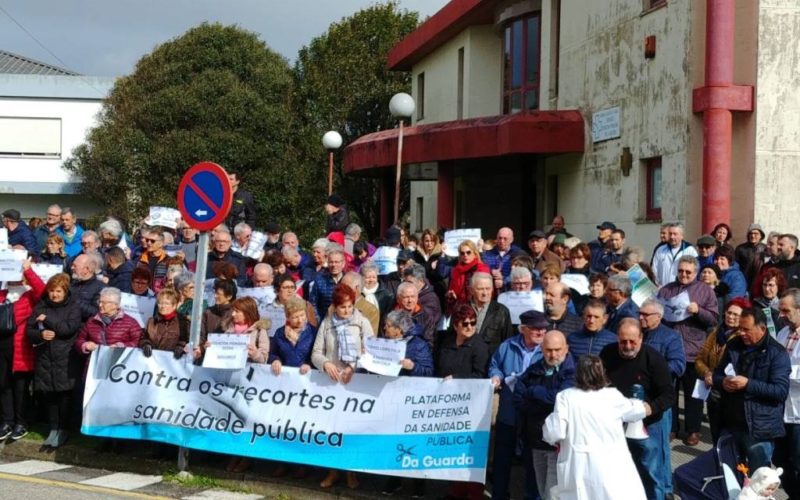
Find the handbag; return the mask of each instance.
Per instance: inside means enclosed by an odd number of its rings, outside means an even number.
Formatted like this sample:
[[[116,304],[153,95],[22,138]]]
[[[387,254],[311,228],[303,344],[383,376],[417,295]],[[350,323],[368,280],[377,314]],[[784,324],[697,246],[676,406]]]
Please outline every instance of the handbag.
[[[16,331],[16,323],[14,313],[14,308],[12,303],[6,299],[0,306],[0,336],[6,336],[14,334]]]

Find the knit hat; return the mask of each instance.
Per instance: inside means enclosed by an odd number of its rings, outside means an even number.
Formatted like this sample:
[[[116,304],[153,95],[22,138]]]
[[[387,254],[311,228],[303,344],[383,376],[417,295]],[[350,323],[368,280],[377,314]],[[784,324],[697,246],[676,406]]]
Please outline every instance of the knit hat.
[[[345,204],[345,202],[343,198],[338,195],[334,194],[332,194],[326,198],[325,204],[329,204],[337,208],[338,208]]]
[[[719,267],[715,264],[706,264],[701,270],[701,272],[706,269],[709,269],[713,271],[717,277],[718,280],[722,278],[722,272]]]
[[[748,234],[752,231],[756,230],[760,232],[761,234],[761,239],[765,239],[765,233],[761,225],[756,223],[755,223],[748,225],[748,231],[747,229]]]

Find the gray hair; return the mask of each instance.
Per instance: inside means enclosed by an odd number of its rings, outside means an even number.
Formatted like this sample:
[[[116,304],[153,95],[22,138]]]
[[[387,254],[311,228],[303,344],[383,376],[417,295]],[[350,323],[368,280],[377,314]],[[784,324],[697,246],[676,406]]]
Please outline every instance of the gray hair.
[[[679,229],[683,235],[685,229],[683,224],[681,222],[677,222],[677,221],[669,224],[669,228],[672,228]]]
[[[493,283],[493,279],[491,274],[482,272],[475,272],[472,276],[470,280],[470,287],[474,287],[477,281],[482,280],[487,280]]]
[[[112,219],[108,219],[99,225],[98,229],[101,233],[105,232],[110,234],[116,239],[120,237],[123,233],[123,229],[120,222],[116,220]]]
[[[642,248],[637,246],[626,247],[621,257],[621,262],[624,268],[628,269],[641,262],[644,260],[644,253]]]
[[[299,252],[293,247],[287,245],[282,247],[281,252],[282,256],[287,259],[294,258],[298,256]]]
[[[194,277],[192,273],[187,272],[183,272],[173,278],[174,289],[180,292],[187,286],[194,282]]]
[[[800,288],[789,288],[785,290],[780,294],[780,298],[789,297],[793,299],[795,308],[800,307]]]
[[[75,213],[71,207],[63,207],[62,210],[62,216],[66,214],[69,214],[74,216],[75,217],[76,216]]]
[[[773,238],[780,238],[780,237],[782,233],[781,233],[777,231],[771,231],[767,236],[767,241],[768,241]]]
[[[630,279],[625,275],[619,274],[609,276],[608,281],[608,287],[613,287],[620,291],[625,297],[629,297],[631,292],[631,286]]]
[[[89,258],[88,261],[92,272],[96,273],[101,270],[104,264],[104,259],[103,255],[99,252],[95,250],[90,253],[85,255]]]
[[[326,257],[330,257],[331,255],[338,254],[344,256],[345,252],[343,246],[333,242],[331,242],[326,245],[325,251]]]
[[[376,274],[380,274],[380,269],[378,265],[370,261],[365,263],[361,265],[360,270],[360,275],[365,276],[367,272],[375,272]]]
[[[397,296],[403,295],[403,294],[406,290],[410,290],[414,292],[414,294],[418,296],[419,293],[418,290],[414,284],[407,282],[401,282],[398,287],[397,290]]]
[[[652,297],[648,298],[641,304],[640,309],[646,306],[650,306],[654,308],[657,314],[663,317],[664,313],[664,307],[662,303],[658,300]]]
[[[62,212],[62,208],[57,204],[52,204],[47,208],[48,212],[50,209],[56,210],[60,212]]]
[[[408,312],[404,310],[393,310],[387,314],[384,321],[386,325],[392,325],[398,327],[404,334],[410,331],[414,326],[412,315]]]
[[[297,240],[297,236],[296,233],[289,231],[285,232],[284,232],[281,238],[281,240],[284,244],[288,238],[292,236],[294,236]]]
[[[100,240],[98,235],[95,231],[91,230],[85,230],[82,234],[81,239],[88,237],[92,239],[94,243],[98,243]]]
[[[350,223],[345,229],[345,235],[351,237],[351,238],[357,235],[360,235],[362,231],[362,228],[358,225],[354,223]]]
[[[330,242],[328,239],[324,238],[320,238],[316,240],[315,240],[312,246],[312,249],[326,249],[326,248]]]
[[[424,267],[418,263],[414,263],[404,269],[403,273],[403,277],[407,277],[412,276],[415,280],[424,281],[427,274]]]
[[[217,232],[221,232],[230,234],[231,233],[230,229],[226,224],[222,223],[220,224],[214,228]]]
[[[357,288],[359,293],[363,289],[363,281],[362,277],[359,273],[352,271],[346,273],[342,279],[342,281],[347,281],[352,283]]]
[[[233,232],[236,237],[238,237],[242,235],[248,229],[252,231],[252,229],[248,224],[244,222],[240,222],[234,226],[234,228]]]
[[[120,305],[121,301],[121,292],[119,288],[113,287],[107,287],[100,290],[100,295],[99,295],[101,299],[106,299]]]
[[[618,325],[616,334],[624,327],[628,326],[636,329],[636,330],[641,338],[643,334],[640,322],[636,319],[628,317],[621,319]]]
[[[519,266],[512,266],[510,274],[510,279],[512,280],[522,278],[532,278],[532,274],[530,270],[525,267]]]
[[[684,255],[680,257],[678,261],[678,265],[682,264],[683,263],[687,263],[693,265],[695,270],[699,270],[699,262],[696,257],[689,255]]]

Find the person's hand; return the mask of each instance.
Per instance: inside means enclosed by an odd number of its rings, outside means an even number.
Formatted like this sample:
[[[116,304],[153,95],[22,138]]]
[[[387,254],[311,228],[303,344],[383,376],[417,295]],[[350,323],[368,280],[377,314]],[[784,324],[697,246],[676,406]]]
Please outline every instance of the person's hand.
[[[121,342],[116,342],[110,347],[119,348],[123,348],[126,346]]]
[[[175,347],[173,354],[175,359],[180,359],[187,351],[187,345],[184,345],[180,346],[180,345]]]
[[[299,369],[299,373],[302,375],[304,375],[308,373],[310,371],[311,367],[310,365],[306,364],[302,364]]]
[[[406,358],[400,361],[400,363],[403,369],[408,370],[413,370],[415,363],[411,360],[407,358]]]
[[[46,315],[44,314],[40,314],[40,315],[36,317],[35,321],[38,322],[44,322],[46,319]]]
[[[449,381],[453,379],[452,375],[449,375],[445,377],[444,376],[443,381]]]
[[[43,340],[48,341],[52,341],[55,337],[55,332],[52,330],[45,330],[42,332],[42,336]]]
[[[340,372],[333,362],[328,361],[323,364],[323,369],[334,382],[338,382],[340,377]]]
[[[457,300],[457,296],[454,290],[448,290],[446,293],[446,298],[453,301]]]
[[[430,264],[431,268],[435,271],[438,265],[438,260],[434,259]]]
[[[258,352],[257,347],[253,344],[248,344],[247,349],[248,354],[248,358],[253,359],[257,356]]]
[[[704,382],[707,387],[711,387],[713,384],[713,375],[711,371],[708,371],[705,376],[704,378]]]
[[[496,390],[500,388],[501,384],[501,382],[500,377],[496,376],[493,376],[491,379],[492,384],[494,389]]]
[[[141,349],[144,356],[150,358],[152,355],[153,350],[152,345],[148,344],[144,344]]]
[[[748,379],[743,376],[738,375],[734,376],[728,376],[723,379],[723,389],[729,392],[737,392],[744,389],[748,383]]]
[[[106,284],[108,284],[109,280],[110,279],[106,276],[102,276],[98,277],[99,280]]]
[[[202,351],[200,347],[199,346],[195,346],[193,349],[193,358],[196,360],[200,359],[202,356]]]
[[[341,381],[344,385],[348,384],[351,380],[354,373],[354,369],[350,366],[348,365],[341,373]]]
[[[274,375],[280,375],[282,366],[282,364],[280,360],[276,360],[271,364],[271,368]]]
[[[23,271],[26,271],[30,269],[32,264],[31,257],[26,258],[28,259],[23,260],[22,265]]]
[[[88,352],[91,352],[97,349],[98,345],[93,342],[89,341],[85,343],[84,344],[84,350]]]
[[[645,413],[646,417],[649,417],[651,414],[652,416],[652,409],[650,405],[646,402],[643,402],[644,410],[645,408]]]
[[[210,341],[206,341],[204,345],[203,346],[204,349],[206,349],[210,348],[212,344],[211,343]]]
[[[697,303],[696,302],[692,302],[687,306],[686,311],[691,314],[695,314],[699,312],[699,307]]]

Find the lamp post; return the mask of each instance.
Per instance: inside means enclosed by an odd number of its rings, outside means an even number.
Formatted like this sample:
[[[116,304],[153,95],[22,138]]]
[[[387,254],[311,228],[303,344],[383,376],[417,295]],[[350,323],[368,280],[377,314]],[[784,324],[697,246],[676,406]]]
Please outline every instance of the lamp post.
[[[397,93],[391,99],[389,105],[390,113],[395,117],[399,119],[398,144],[395,183],[394,210],[394,219],[395,223],[399,221],[399,208],[400,186],[403,144],[404,122],[404,118],[411,117],[415,109],[415,101],[408,93]]]
[[[334,155],[334,151],[341,147],[342,143],[342,137],[337,131],[327,131],[322,138],[322,145],[328,150],[329,156],[328,181],[328,195],[332,195],[333,179]]]

